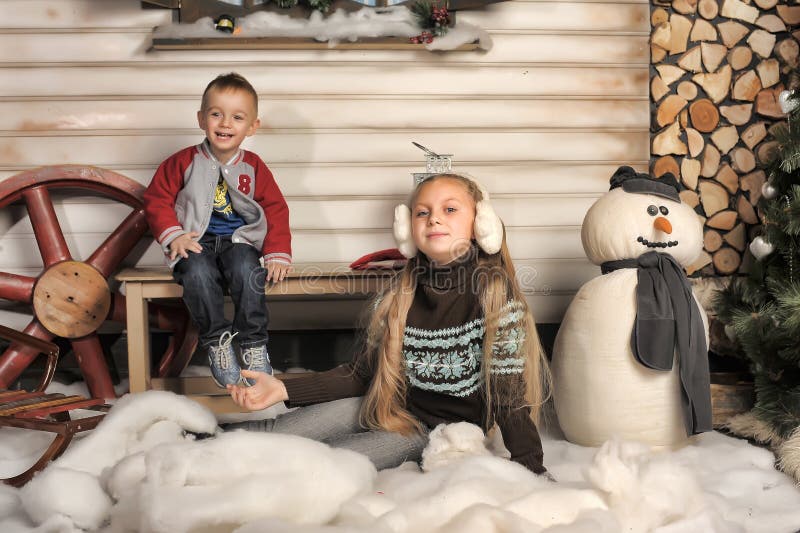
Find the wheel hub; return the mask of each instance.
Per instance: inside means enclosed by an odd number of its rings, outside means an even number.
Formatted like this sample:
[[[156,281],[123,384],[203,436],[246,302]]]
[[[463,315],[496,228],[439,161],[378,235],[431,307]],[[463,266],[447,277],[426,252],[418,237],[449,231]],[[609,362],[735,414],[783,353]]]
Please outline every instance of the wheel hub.
[[[94,268],[84,263],[75,261],[63,261],[52,266],[43,273],[34,287],[33,304],[38,319],[47,330],[58,336],[69,338],[79,338],[94,332],[105,320],[110,309],[111,295],[106,279]]]

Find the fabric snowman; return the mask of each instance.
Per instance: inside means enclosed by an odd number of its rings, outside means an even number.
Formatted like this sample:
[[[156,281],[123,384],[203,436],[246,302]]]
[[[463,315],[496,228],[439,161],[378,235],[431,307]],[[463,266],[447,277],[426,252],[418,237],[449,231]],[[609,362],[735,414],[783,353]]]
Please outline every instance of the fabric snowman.
[[[707,351],[708,334],[707,318],[695,297],[683,269],[697,259],[702,250],[702,224],[694,211],[680,200],[677,183],[671,173],[656,179],[621,166],[611,179],[611,190],[595,202],[585,216],[582,227],[582,243],[590,262],[601,266],[603,274],[582,286],[569,306],[557,335],[553,357],[554,397],[558,420],[567,439],[580,445],[597,446],[615,436],[660,447],[677,447],[686,442],[687,436],[712,429]]]

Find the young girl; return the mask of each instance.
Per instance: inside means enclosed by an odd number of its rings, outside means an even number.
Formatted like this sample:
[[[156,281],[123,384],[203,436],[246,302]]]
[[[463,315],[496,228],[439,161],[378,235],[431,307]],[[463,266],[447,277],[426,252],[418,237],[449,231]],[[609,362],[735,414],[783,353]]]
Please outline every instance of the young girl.
[[[488,429],[498,424],[512,459],[538,474],[544,473],[541,441],[535,423],[550,378],[532,317],[518,284],[505,241],[504,228],[489,204],[488,196],[476,182],[456,174],[439,174],[420,183],[413,192],[409,206],[398,206],[395,215],[395,235],[400,251],[409,258],[408,264],[376,300],[366,331],[365,349],[349,363],[325,372],[274,376],[243,370],[242,375],[255,380],[254,387],[228,386],[234,402],[250,410],[262,409],[284,400],[290,406],[307,406],[272,419],[227,425],[227,429],[235,428],[296,434],[366,454],[379,469],[396,466],[407,460],[419,460],[430,430],[439,424],[466,421]]]

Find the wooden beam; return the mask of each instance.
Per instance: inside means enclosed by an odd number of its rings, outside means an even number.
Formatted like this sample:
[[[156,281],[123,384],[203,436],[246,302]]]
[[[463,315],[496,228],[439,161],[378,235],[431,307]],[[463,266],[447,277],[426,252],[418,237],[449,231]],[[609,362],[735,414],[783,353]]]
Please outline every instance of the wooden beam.
[[[290,8],[282,8],[270,2],[255,5],[252,1],[246,0],[242,5],[238,5],[218,0],[142,0],[143,7],[157,7],[179,9],[179,18],[182,23],[192,23],[206,16],[216,18],[223,13],[236,18],[246,16],[255,12],[264,10],[288,15],[294,18],[307,18],[313,9],[306,5],[297,5]],[[329,8],[330,12],[342,9],[349,11],[356,11],[364,7],[384,8],[390,7],[389,0],[375,0],[375,6],[367,6],[356,0],[333,0]],[[481,9],[490,4],[501,2],[506,0],[447,0],[443,1],[452,15],[456,10],[470,9]],[[403,3],[412,4],[411,0]]]
[[[408,39],[395,37],[377,38],[364,38],[354,42],[345,41],[339,42],[332,46],[327,42],[322,42],[309,38],[264,37],[258,38],[243,38],[222,37],[218,38],[195,38],[175,39],[161,38],[153,40],[153,49],[160,50],[202,50],[221,49],[276,50],[281,49],[285,50],[336,49],[342,50],[351,49],[366,50],[419,50],[424,49],[424,44],[411,43]],[[462,45],[454,49],[460,51],[476,50],[480,45],[476,42]]]
[[[180,0],[142,0],[142,4],[148,5],[152,5],[157,7],[170,8],[174,9],[180,7]]]

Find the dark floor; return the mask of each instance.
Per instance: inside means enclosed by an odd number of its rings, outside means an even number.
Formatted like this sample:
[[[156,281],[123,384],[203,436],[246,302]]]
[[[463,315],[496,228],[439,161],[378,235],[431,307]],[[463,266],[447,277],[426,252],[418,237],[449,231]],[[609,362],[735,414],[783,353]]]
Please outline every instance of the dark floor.
[[[325,370],[350,360],[359,342],[356,330],[316,330],[312,331],[275,331],[270,333],[269,350],[271,360],[275,369],[302,368],[312,370]],[[105,334],[100,336],[108,361],[113,380],[117,382],[127,376],[127,340],[124,334]],[[56,375],[57,380],[68,383],[82,379],[78,366],[68,342],[63,339],[57,339],[62,355]],[[540,324],[538,327],[545,349],[550,353],[558,326],[557,324]],[[37,360],[22,375],[22,386],[29,387],[39,379],[42,361]],[[151,337],[151,350],[155,357],[164,351],[169,340],[168,334],[153,333]],[[203,365],[207,364],[202,350],[198,350],[191,364]],[[0,340],[0,353],[6,349]]]
[[[300,368],[312,370],[325,370],[350,360],[359,340],[355,330],[315,330],[313,331],[275,331],[270,333],[269,352],[274,368],[283,371],[290,368]],[[107,355],[112,378],[116,382],[127,376],[127,340],[124,334],[106,334],[100,336]],[[64,339],[58,339],[62,355],[58,367],[56,379],[66,383],[82,379],[79,369],[69,345]],[[741,361],[728,357],[719,357],[712,353],[709,358],[712,372],[745,370]],[[544,348],[547,354],[551,354],[559,324],[538,324],[537,328]],[[28,388],[36,383],[41,376],[42,360],[38,360],[23,373],[21,385]],[[151,339],[151,348],[155,358],[164,351],[169,340],[168,334],[153,333]],[[207,364],[202,350],[198,350],[191,364],[203,365]],[[6,348],[0,340],[0,355]]]

